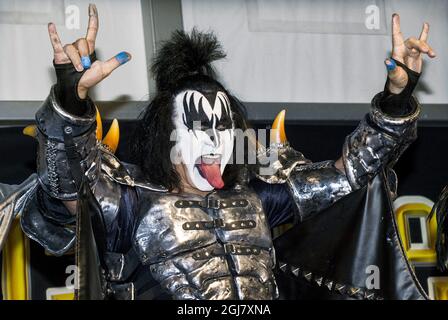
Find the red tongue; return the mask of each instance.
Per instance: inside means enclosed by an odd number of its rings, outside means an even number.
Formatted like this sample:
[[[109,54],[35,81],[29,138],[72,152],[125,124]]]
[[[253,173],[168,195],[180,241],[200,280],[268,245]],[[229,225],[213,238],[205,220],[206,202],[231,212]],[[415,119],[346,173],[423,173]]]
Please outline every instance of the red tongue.
[[[201,173],[204,177],[209,183],[211,185],[216,189],[220,189],[224,187],[224,183],[221,176],[220,165],[219,163],[205,164],[207,163],[202,162],[199,164],[199,168],[201,172]]]

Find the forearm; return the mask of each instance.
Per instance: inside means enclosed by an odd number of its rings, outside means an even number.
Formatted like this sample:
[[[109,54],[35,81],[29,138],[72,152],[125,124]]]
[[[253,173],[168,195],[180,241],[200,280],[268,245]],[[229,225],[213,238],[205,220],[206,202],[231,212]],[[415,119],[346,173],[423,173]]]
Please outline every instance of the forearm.
[[[298,214],[298,221],[302,221],[307,219],[327,208],[339,199],[353,191],[353,190],[344,172],[337,168],[335,161],[325,161],[304,165],[296,168],[287,180],[287,184]]]
[[[94,183],[97,177],[99,168],[99,152],[97,144],[95,129],[95,116],[96,112],[95,107],[91,101],[86,102],[87,110],[83,116],[78,116],[70,114],[62,106],[56,94],[55,87],[53,87],[50,94],[36,114],[38,147],[37,171],[42,188],[50,195],[55,198],[62,200],[75,200],[77,197],[77,187],[75,181],[76,176],[72,175],[72,170],[64,139],[64,130],[70,131],[73,138],[75,152],[79,155],[81,168],[84,173],[88,173],[89,180]]]
[[[362,187],[382,169],[387,167],[391,168],[410,144],[417,138],[417,121],[420,111],[420,106],[418,102],[414,97],[410,97],[406,104],[395,105],[397,110],[394,116],[384,112],[384,93],[379,93],[373,98],[371,111],[361,122],[352,134],[347,137],[344,145],[342,158],[346,174],[353,189],[358,189]]]

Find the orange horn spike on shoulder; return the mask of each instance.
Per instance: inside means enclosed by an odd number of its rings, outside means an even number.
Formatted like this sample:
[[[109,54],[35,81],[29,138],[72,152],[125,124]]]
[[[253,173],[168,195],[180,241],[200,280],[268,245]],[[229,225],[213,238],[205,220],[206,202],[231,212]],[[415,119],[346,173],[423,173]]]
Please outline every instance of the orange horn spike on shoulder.
[[[22,132],[23,132],[24,135],[27,135],[31,137],[35,138],[37,134],[37,126],[35,125],[29,125],[25,127]]]
[[[272,125],[270,136],[270,139],[271,143],[283,144],[287,142],[284,125],[286,111],[282,109],[277,115]]]
[[[105,146],[106,145],[114,154],[117,149],[119,141],[120,136],[118,120],[114,119],[110,127],[108,132],[102,142]]]
[[[96,136],[98,141],[101,141],[103,136],[102,120],[98,108],[96,108],[96,125],[97,123],[96,132]]]

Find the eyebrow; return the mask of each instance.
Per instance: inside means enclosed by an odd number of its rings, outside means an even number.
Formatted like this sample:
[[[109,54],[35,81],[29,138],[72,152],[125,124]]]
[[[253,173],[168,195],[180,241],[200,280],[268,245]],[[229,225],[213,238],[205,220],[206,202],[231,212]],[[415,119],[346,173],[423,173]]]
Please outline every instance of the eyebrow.
[[[193,126],[195,121],[201,123],[201,125],[211,128],[213,127],[213,122],[215,122],[215,127],[221,125],[228,129],[233,128],[233,122],[230,115],[230,107],[228,104],[228,100],[223,96],[216,94],[215,98],[220,102],[221,111],[221,115],[220,119],[216,114],[212,113],[210,119],[209,117],[204,109],[203,104],[204,99],[207,99],[203,95],[198,92],[192,92],[186,91],[183,97],[183,106],[184,112],[182,118],[184,125],[189,129],[193,130]],[[195,94],[199,94],[201,95],[198,102],[198,105],[196,105],[194,97]],[[190,98],[188,100],[188,94],[191,92]]]

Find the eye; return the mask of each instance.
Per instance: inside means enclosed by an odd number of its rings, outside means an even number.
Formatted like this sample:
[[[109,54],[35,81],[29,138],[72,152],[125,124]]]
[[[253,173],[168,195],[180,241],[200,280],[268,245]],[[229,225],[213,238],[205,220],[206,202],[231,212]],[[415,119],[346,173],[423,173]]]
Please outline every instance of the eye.
[[[224,131],[224,130],[228,129],[225,125],[221,124],[220,124],[215,128],[220,131]]]
[[[211,129],[210,126],[203,124],[201,124],[200,130],[202,131],[206,131]]]

